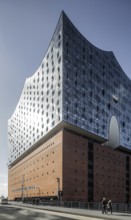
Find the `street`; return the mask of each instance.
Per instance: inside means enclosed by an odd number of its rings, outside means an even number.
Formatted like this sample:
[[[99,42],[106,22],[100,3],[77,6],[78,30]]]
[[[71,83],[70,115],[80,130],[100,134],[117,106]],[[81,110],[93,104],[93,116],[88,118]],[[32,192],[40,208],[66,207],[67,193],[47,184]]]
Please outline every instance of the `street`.
[[[0,219],[3,220],[44,220],[70,220],[74,219],[83,220],[98,220],[98,218],[95,218],[76,215],[64,213],[55,212],[43,210],[39,210],[32,208],[24,208],[7,205],[9,206],[6,206],[2,205],[4,206],[0,206]],[[99,217],[99,220],[103,220],[105,219],[100,219]]]

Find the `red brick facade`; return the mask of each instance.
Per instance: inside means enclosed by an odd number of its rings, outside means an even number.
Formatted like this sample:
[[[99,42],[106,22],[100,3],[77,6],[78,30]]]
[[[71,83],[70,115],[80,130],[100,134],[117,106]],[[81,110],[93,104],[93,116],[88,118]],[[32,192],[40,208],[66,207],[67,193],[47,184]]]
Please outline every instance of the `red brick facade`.
[[[56,135],[48,141],[40,146],[39,148],[31,153],[26,157],[15,165],[9,169],[9,191],[8,195],[10,200],[11,199],[19,198],[22,196],[22,183],[26,188],[30,187],[30,189],[26,190],[23,191],[24,193],[24,197],[36,197],[40,196],[45,197],[51,196],[53,197],[57,195],[58,191],[58,186],[56,178],[58,177],[62,180],[62,146],[61,142],[62,140],[62,132],[60,132],[60,133]],[[32,186],[36,186],[35,188]]]
[[[95,144],[94,147],[94,194],[95,200],[100,200],[103,196],[108,198],[115,202],[125,202],[126,200],[126,168],[125,163],[126,155],[122,153],[112,149],[108,147],[100,146],[102,145]]]
[[[57,197],[58,193],[58,188],[57,177],[60,177],[60,188],[63,192],[62,200],[89,201],[91,200],[96,201],[100,201],[103,196],[113,200],[113,202],[126,202],[127,198],[127,194],[129,194],[129,199],[131,202],[131,192],[129,188],[129,182],[131,182],[131,156],[125,153],[120,152],[109,147],[91,141],[86,137],[71,132],[66,130],[62,130],[23,159],[9,169],[9,199],[16,199],[22,197],[22,187],[27,187],[23,191],[23,197],[53,197]]]

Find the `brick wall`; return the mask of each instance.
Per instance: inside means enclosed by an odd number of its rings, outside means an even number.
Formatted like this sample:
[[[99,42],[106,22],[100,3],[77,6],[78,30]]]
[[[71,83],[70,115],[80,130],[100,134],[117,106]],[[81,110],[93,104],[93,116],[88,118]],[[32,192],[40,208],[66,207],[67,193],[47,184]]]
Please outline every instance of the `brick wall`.
[[[31,153],[15,165],[9,169],[9,199],[18,198],[22,196],[22,190],[17,191],[22,187],[22,183],[25,187],[38,186],[29,190],[24,190],[24,197],[34,197],[38,196],[47,197],[57,197],[58,193],[58,184],[56,178],[60,177],[60,189],[63,190],[63,197],[60,199],[71,201],[89,201],[90,195],[93,196],[92,201],[100,201],[104,197],[110,199],[114,202],[127,202],[127,190],[129,193],[129,200],[131,200],[131,190],[130,186],[131,180],[131,155],[114,150],[112,148],[93,142],[86,137],[71,132],[66,130],[62,130],[48,141],[44,143],[36,150]],[[93,143],[93,151],[90,153],[93,154],[93,160],[89,162],[89,144]],[[93,195],[90,190],[89,186],[93,187]],[[93,175],[89,174],[93,171]]]
[[[24,187],[38,186],[35,188],[30,189],[32,190],[24,190],[24,197],[45,196],[57,196],[58,190],[58,184],[56,179],[58,176],[61,180],[61,185],[62,183],[62,149],[61,144],[62,146],[61,140],[62,132],[60,132],[48,141],[40,146],[40,147],[22,160],[16,164],[16,165],[9,169],[9,199],[13,199],[16,198],[21,197],[22,191],[22,190],[17,191],[19,190],[18,189],[22,188],[22,183],[24,183]]]

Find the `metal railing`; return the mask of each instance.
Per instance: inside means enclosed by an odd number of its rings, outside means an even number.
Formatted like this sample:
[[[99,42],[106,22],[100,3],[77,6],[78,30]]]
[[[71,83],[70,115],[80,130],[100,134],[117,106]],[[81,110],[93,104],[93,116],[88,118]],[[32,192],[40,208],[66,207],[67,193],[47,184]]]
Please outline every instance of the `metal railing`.
[[[57,202],[59,201],[55,201],[41,202],[40,200],[39,205],[59,206],[61,207],[74,208],[82,209],[93,210],[100,210],[98,211],[102,210],[102,206],[101,203],[95,202],[83,202],[67,201],[63,201]],[[131,203],[112,203],[112,206],[113,212],[120,212],[131,213]]]
[[[46,201],[43,199],[38,198],[36,199],[27,198],[24,202],[24,203],[29,204],[45,206],[54,206],[58,207],[75,208],[80,209],[93,210],[100,211],[102,210],[102,206],[101,202],[85,202],[69,201],[61,201],[55,200],[49,201],[51,200]],[[120,212],[127,213],[131,213],[131,203],[112,203],[112,208],[113,212]],[[20,200],[18,200],[14,202],[23,202]]]

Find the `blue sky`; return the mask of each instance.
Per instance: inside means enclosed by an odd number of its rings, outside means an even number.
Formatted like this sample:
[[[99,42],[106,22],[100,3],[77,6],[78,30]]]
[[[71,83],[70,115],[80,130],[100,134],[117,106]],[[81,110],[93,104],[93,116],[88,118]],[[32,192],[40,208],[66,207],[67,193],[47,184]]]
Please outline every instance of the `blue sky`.
[[[7,195],[7,160],[8,154],[7,127],[7,121],[13,113],[20,97],[24,83],[26,78],[34,74],[43,59],[45,54],[62,10],[64,10],[67,15],[77,28],[85,37],[87,39],[98,48],[109,51],[113,51],[119,63],[126,74],[131,78],[131,0],[0,0],[0,194]]]

